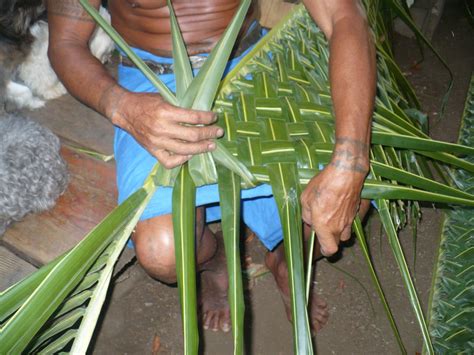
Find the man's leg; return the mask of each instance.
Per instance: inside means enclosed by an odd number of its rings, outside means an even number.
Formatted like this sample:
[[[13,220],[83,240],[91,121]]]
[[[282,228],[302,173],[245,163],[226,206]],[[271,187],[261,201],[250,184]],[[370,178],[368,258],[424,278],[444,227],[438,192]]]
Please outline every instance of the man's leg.
[[[203,327],[206,329],[230,331],[230,320],[229,307],[227,301],[227,294],[228,282],[221,236],[215,236],[204,223],[204,208],[197,208],[196,213],[196,250],[198,269],[201,273],[201,306]],[[139,222],[132,238],[139,263],[150,276],[165,283],[176,283],[176,272],[174,240],[172,221],[171,215],[163,215]]]
[[[282,297],[288,319],[291,321],[291,315],[290,294],[288,280],[288,270],[285,258],[283,242],[273,251],[269,251],[266,256],[265,261],[268,268],[269,268],[273,275]],[[310,295],[309,309],[310,323],[313,331],[319,331],[327,322],[329,314],[326,302],[316,295],[316,289],[313,282],[312,289]],[[370,201],[366,200],[362,200],[358,215],[362,218],[363,220],[370,207]],[[321,258],[320,246],[317,240],[315,241],[313,261],[315,261]],[[308,225],[304,224],[304,233],[305,239],[306,241],[309,237],[311,230]]]
[[[266,265],[273,275],[283,301],[288,320],[291,320],[291,311],[290,294],[288,278],[288,270],[285,256],[283,243],[280,243],[280,245],[272,251],[268,251],[265,258]],[[310,295],[309,310],[310,324],[313,331],[319,331],[327,322],[329,315],[326,302],[316,295],[316,288],[313,283]],[[316,239],[314,251],[314,259],[317,260],[322,256],[319,244]],[[309,228],[305,225],[305,240],[307,236]]]

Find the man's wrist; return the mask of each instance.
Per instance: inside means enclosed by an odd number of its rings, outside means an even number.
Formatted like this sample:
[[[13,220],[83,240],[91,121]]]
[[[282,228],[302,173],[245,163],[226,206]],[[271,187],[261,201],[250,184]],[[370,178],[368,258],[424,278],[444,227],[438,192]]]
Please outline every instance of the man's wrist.
[[[369,145],[363,140],[345,136],[337,137],[330,163],[335,169],[360,174],[364,176],[369,172]]]
[[[128,91],[123,88],[115,83],[112,83],[104,89],[101,95],[99,100],[98,107],[99,111],[115,125],[121,127],[123,126],[124,122],[124,118],[120,111],[123,102],[126,98]]]

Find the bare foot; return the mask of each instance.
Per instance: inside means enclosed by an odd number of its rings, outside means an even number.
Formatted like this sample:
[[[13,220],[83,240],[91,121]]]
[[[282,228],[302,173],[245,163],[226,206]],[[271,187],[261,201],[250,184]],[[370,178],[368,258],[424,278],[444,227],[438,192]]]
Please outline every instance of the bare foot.
[[[292,318],[291,311],[290,294],[288,280],[288,271],[284,255],[283,245],[280,245],[275,251],[267,253],[266,260],[267,267],[270,269],[274,277],[282,298],[287,316],[288,320],[291,322]],[[323,326],[327,323],[329,315],[327,303],[317,295],[315,287],[313,285],[310,295],[309,310],[310,324],[313,332],[317,332],[321,330]]]
[[[225,332],[229,332],[231,328],[230,313],[227,294],[228,286],[228,279],[222,233],[216,234],[217,246],[217,250],[214,257],[203,265],[201,275],[200,302],[203,328],[215,331],[221,330]]]

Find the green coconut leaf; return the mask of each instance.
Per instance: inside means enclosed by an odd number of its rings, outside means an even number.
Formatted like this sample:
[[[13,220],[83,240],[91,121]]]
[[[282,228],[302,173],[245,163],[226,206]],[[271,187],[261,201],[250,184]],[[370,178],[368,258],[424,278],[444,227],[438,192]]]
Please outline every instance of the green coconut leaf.
[[[150,179],[147,184],[133,194],[119,206],[117,207],[75,247],[66,255],[60,259],[43,279],[39,285],[22,305],[8,320],[0,329],[0,353],[18,353],[22,352],[48,319],[55,311],[71,291],[81,282],[82,278],[102,252],[118,233],[126,233],[130,227],[135,225],[140,213],[144,208],[148,194],[154,189]],[[17,293],[18,287],[8,289]]]
[[[220,84],[221,89],[215,108],[221,115],[220,125],[226,129],[226,141],[218,141],[216,152],[194,158],[180,169],[167,170],[157,167],[160,176],[152,175],[148,184],[120,206],[77,247],[30,277],[0,294],[0,353],[9,351],[20,352],[28,348],[46,353],[59,352],[79,335],[75,322],[84,322],[82,352],[86,348],[110,278],[111,268],[128,231],[157,184],[176,185],[173,194],[173,217],[178,281],[183,312],[184,352],[195,354],[198,350],[194,237],[195,211],[195,185],[219,182],[223,206],[223,224],[230,276],[229,302],[231,306],[235,353],[243,353],[243,303],[237,239],[237,210],[240,186],[249,187],[265,182],[272,185],[283,226],[285,251],[289,270],[295,353],[312,353],[312,347],[307,310],[308,281],[311,277],[310,263],[305,277],[299,194],[301,189],[330,160],[334,138],[334,123],[328,77],[329,50],[327,41],[303,8],[299,7],[254,47],[221,84],[222,74],[250,2],[243,0],[230,26],[193,81],[185,46],[172,8],[170,8],[176,72],[179,79],[177,99],[144,64],[86,0],[79,1],[170,103],[188,108],[210,110]],[[422,120],[409,114],[410,106],[419,106],[416,96],[394,61],[386,39],[388,24],[383,21],[380,9],[387,9],[387,4],[376,0],[365,2],[376,34],[378,53],[378,93],[373,125],[374,136],[372,174],[363,187],[362,197],[376,199],[380,213],[428,350],[432,349],[425,321],[396,234],[396,227],[411,218],[416,220],[419,209],[415,203],[411,217],[407,214],[404,200],[417,200],[474,206],[472,195],[431,180],[431,169],[438,170],[447,182],[445,175],[451,174],[460,185],[463,180],[441,166],[446,163],[473,172],[474,164],[455,155],[472,155],[473,148],[429,140]],[[399,345],[403,349],[399,336],[374,271],[370,264],[370,255],[358,220],[354,225],[373,279]],[[463,329],[444,334],[447,339],[467,339],[470,333]],[[470,290],[457,285],[455,301],[469,298]],[[469,312],[457,312],[448,319],[450,325],[466,318]],[[472,249],[466,249],[454,256],[460,261],[472,258]],[[85,303],[93,305],[91,317],[79,309]],[[213,161],[219,164],[217,172]]]
[[[176,78],[176,93],[178,102],[182,101],[185,94],[193,79],[193,71],[188,56],[186,46],[179,27],[171,1],[168,0],[167,3],[170,14],[172,45],[174,73]]]
[[[405,149],[419,150],[437,152],[442,152],[463,155],[474,155],[474,147],[470,147],[462,145],[434,140],[425,138],[413,137],[396,134],[392,134],[380,132],[373,132],[371,140],[372,144],[378,144]]]
[[[376,272],[374,268],[370,254],[362,224],[359,217],[356,217],[353,224],[353,230],[356,236],[369,269],[369,273],[374,284],[374,286],[378,294],[383,306],[396,340],[400,350],[403,355],[407,353],[403,343],[396,324],[381,285]]]
[[[230,170],[220,167],[218,168],[219,178],[219,189],[221,216],[221,221],[227,265],[227,269],[229,277],[228,297],[232,322],[232,331],[234,342],[234,354],[244,354],[244,316],[245,308],[242,278],[240,247],[240,178]]]
[[[182,102],[182,106],[202,110],[209,110],[212,106],[223,74],[239,32],[242,25],[251,2],[250,0],[242,0],[238,9],[229,25],[219,41],[210,53],[208,58],[189,87]]]
[[[195,216],[196,210],[195,200],[196,188],[190,175],[186,163],[180,171],[173,190],[173,199],[172,216],[174,233],[177,280],[180,298],[184,348],[183,354],[197,354],[199,346],[199,336],[197,316],[196,269],[195,242]]]
[[[455,206],[445,211],[445,218],[442,230],[438,256],[434,266],[432,288],[430,293],[429,310],[429,327],[436,353],[472,353],[474,349],[474,326],[473,322],[474,312],[472,292],[474,288],[473,238],[474,234],[474,209]],[[472,132],[474,125],[474,75],[472,75],[469,89],[468,91],[459,134],[459,143],[473,146],[474,140]],[[453,172],[453,176],[464,191],[474,192],[474,174],[463,171]]]
[[[0,325],[2,325],[24,302],[34,291],[51,271],[62,259],[69,252],[67,252],[36,271],[0,293]]]
[[[429,333],[425,318],[423,314],[413,282],[398,237],[396,230],[390,215],[387,201],[379,198],[376,202],[378,211],[385,231],[387,235],[396,261],[409,296],[410,303],[413,309],[422,334],[425,346],[428,350],[428,354],[435,354]]]
[[[292,164],[273,164],[268,167],[272,184],[274,196],[279,209],[280,219],[282,223],[284,240],[286,262],[287,262],[292,315],[292,323],[295,354],[307,354],[312,353],[311,333],[306,306],[305,282],[303,250],[302,223],[299,200],[299,190],[295,166]]]

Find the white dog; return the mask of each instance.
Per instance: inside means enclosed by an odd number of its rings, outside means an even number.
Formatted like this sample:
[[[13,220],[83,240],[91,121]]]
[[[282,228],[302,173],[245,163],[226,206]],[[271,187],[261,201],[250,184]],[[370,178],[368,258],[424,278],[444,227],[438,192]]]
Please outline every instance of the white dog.
[[[46,100],[50,100],[61,96],[66,93],[66,89],[59,80],[51,67],[47,54],[49,33],[47,21],[39,21],[30,27],[30,33],[34,37],[29,54],[25,59],[18,67],[14,76],[7,84],[6,91],[6,98],[8,102],[19,108],[35,109],[44,106]],[[106,33],[98,26],[92,36],[89,45],[92,54],[104,64],[108,61],[114,48],[114,43]],[[110,15],[106,9],[101,6],[100,13],[110,24]]]

